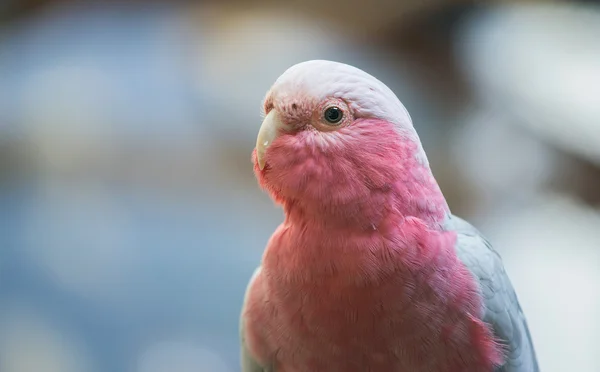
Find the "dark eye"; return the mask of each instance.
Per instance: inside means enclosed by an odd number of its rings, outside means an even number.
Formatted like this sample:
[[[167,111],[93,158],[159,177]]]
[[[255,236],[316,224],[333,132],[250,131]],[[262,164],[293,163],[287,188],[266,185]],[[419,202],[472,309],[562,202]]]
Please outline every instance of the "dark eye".
[[[335,106],[334,106],[327,108],[324,113],[324,119],[329,123],[333,124],[337,124],[342,120],[343,116],[343,111],[339,108]]]

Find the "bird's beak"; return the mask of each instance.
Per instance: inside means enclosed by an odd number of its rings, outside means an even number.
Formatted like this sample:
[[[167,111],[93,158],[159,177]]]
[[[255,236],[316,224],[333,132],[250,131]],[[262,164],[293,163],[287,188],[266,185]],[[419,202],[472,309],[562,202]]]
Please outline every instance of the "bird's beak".
[[[264,170],[267,149],[279,135],[284,128],[284,125],[279,116],[278,111],[273,108],[265,118],[261,126],[257,137],[256,150],[257,162],[260,170]]]

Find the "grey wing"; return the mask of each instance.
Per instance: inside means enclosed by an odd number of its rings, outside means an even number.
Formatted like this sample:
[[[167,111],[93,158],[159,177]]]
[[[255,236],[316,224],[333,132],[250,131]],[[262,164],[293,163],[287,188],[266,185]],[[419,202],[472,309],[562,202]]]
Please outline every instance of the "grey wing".
[[[492,326],[495,336],[505,344],[507,352],[504,365],[499,368],[496,372],[540,372],[534,347],[527,323],[512,285],[505,271],[501,258],[479,231],[467,222],[456,216],[451,216],[448,223],[447,229],[457,231],[458,239],[456,246],[458,257],[478,280],[484,301],[485,311],[483,320]]]
[[[269,369],[262,367],[253,357],[249,351],[246,345],[245,329],[244,322],[244,312],[246,304],[248,293],[249,288],[253,281],[260,271],[260,267],[255,270],[247,288],[244,300],[244,304],[241,312],[239,324],[240,333],[241,351],[241,368],[242,372],[269,372]]]

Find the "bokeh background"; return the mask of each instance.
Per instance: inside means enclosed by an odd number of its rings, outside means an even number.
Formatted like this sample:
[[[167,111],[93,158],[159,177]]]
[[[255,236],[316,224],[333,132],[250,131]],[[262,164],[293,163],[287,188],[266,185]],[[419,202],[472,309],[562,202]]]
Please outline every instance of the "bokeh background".
[[[283,216],[257,186],[251,170],[250,155],[260,123],[260,103],[270,84],[290,65],[308,59],[333,59],[361,67],[390,85],[407,107],[453,211],[474,223],[500,250],[530,323],[542,369],[546,372],[598,372],[600,308],[600,8],[595,2],[414,0],[200,1],[76,1],[0,0],[0,372],[226,372],[239,370],[237,321],[245,287],[269,237]]]

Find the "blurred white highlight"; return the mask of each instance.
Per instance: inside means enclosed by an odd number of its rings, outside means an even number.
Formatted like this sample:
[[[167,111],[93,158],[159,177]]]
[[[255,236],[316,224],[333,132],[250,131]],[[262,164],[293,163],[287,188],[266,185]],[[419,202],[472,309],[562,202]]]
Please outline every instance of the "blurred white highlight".
[[[72,335],[47,321],[38,315],[30,307],[19,305],[10,305],[5,302],[0,316],[0,371],[5,372],[92,372],[90,361],[86,358],[87,353]]]

